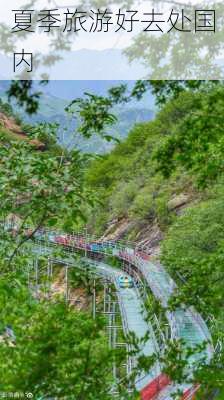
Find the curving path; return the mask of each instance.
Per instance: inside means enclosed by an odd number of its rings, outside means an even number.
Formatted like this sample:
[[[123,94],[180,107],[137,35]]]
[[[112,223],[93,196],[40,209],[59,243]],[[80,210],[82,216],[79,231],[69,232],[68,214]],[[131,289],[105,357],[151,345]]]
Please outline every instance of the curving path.
[[[106,276],[115,286],[122,317],[123,324],[123,328],[126,333],[130,332],[134,332],[136,337],[139,339],[143,339],[149,331],[149,339],[140,346],[140,353],[146,356],[150,356],[157,351],[159,351],[159,347],[152,327],[150,323],[145,321],[145,315],[144,304],[140,296],[138,289],[136,285],[132,288],[121,288],[118,282],[118,279],[121,274],[120,270],[107,264],[98,261],[96,262],[88,259],[88,263],[94,266],[101,275]],[[149,373],[137,377],[136,382],[136,387],[139,391],[150,381],[156,378],[160,372],[160,368],[159,365],[155,365]],[[123,275],[130,277],[126,272],[122,272]]]
[[[106,277],[114,283],[116,290],[121,312],[123,323],[123,327],[126,332],[133,331],[139,339],[143,338],[147,332],[150,332],[150,337],[141,348],[141,353],[147,356],[152,354],[159,349],[154,332],[150,323],[145,321],[144,303],[136,286],[128,289],[121,289],[118,283],[118,278],[121,271],[101,261],[93,261],[92,258],[95,253],[99,254],[103,257],[111,254],[129,263],[144,279],[154,295],[160,302],[165,309],[172,294],[178,289],[175,283],[164,268],[160,265],[154,265],[146,254],[137,252],[133,249],[118,245],[114,242],[94,242],[88,241],[82,236],[71,236],[54,232],[40,230],[35,235],[35,240],[37,245],[34,251],[44,253],[52,253],[52,245],[62,247],[66,253],[64,261],[69,264],[69,252],[80,250],[84,251],[90,265],[98,271],[98,273]],[[212,340],[208,328],[203,320],[193,307],[187,309],[183,307],[176,310],[174,312],[166,311],[166,316],[170,326],[172,338],[183,339],[189,348],[206,341],[205,349],[202,352],[192,356],[189,361],[189,377],[194,363],[202,358],[209,362],[213,354]],[[142,400],[169,400],[173,399],[172,395],[178,388],[183,393],[182,400],[193,399],[193,395],[197,387],[192,388],[189,384],[177,385],[172,384],[168,378],[162,374],[159,364],[156,364],[146,375],[137,377],[136,384],[136,388],[140,391]],[[122,272],[122,274],[129,274]]]
[[[119,269],[100,261],[95,261],[89,258],[82,257],[84,261],[85,259],[91,267],[95,270],[97,274],[109,280],[115,287],[121,314],[123,329],[126,334],[133,332],[138,340],[145,339],[147,333],[150,333],[149,338],[140,345],[140,353],[146,356],[150,356],[160,350],[151,324],[145,320],[146,316],[146,311],[144,307],[144,303],[141,297],[138,289],[136,285],[131,288],[121,288],[118,280],[121,273]],[[140,391],[146,386],[148,382],[153,381],[160,373],[160,367],[158,363],[146,374],[139,375],[136,379],[136,388]],[[32,251],[40,255],[52,255],[52,248],[48,245],[42,246],[44,245],[40,241],[39,245],[32,246]],[[55,262],[62,261],[67,265],[74,266],[74,262],[71,257],[69,259],[69,254],[65,254],[62,260],[57,255],[54,259]],[[123,275],[132,278],[128,273],[122,271],[122,276]]]
[[[204,321],[194,308],[190,307],[191,308],[180,308],[173,312],[166,311],[166,316],[171,328],[171,337],[178,339],[183,339],[188,347],[193,347],[206,341],[207,343],[204,351],[192,355],[189,360],[189,367],[193,366],[197,361],[206,359],[207,363],[211,360],[213,353],[212,339],[209,331]],[[160,265],[155,265],[146,257],[142,258],[140,254],[134,252],[133,249],[126,249],[118,254],[120,257],[125,259],[137,267],[147,282],[154,295],[166,309],[169,299],[177,288],[175,283],[164,268]],[[176,387],[166,387],[157,399],[170,399],[169,394],[175,392]],[[182,398],[191,398],[191,389],[188,384],[177,387],[185,393],[187,397]]]

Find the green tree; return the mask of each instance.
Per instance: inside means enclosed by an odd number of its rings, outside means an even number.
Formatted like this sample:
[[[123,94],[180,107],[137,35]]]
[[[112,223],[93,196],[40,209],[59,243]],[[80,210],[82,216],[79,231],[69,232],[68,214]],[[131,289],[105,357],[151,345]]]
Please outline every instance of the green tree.
[[[156,157],[159,165],[158,169],[167,177],[179,166],[182,166],[196,177],[199,185],[204,186],[218,177],[223,171],[223,116],[222,112],[223,108],[223,99],[224,89],[223,84],[220,84],[210,91],[209,86],[206,91],[199,92],[194,95],[188,93],[175,101],[172,106],[181,105],[184,111],[182,116],[169,132],[165,138],[163,143],[156,153]]]
[[[108,348],[107,339],[104,332],[105,322],[103,318],[98,317],[94,320],[87,312],[79,312],[67,306],[63,299],[52,302],[43,299],[39,301],[35,300],[25,287],[13,279],[9,282],[10,276],[1,280],[0,295],[1,311],[1,340],[0,345],[1,363],[0,370],[1,380],[0,387],[3,392],[32,392],[35,398],[44,397],[52,397],[74,399],[108,399],[112,398],[109,393],[112,382],[112,366],[115,359],[120,363],[124,356],[122,351],[118,353]],[[14,341],[4,333],[7,326],[11,326],[15,337]]]

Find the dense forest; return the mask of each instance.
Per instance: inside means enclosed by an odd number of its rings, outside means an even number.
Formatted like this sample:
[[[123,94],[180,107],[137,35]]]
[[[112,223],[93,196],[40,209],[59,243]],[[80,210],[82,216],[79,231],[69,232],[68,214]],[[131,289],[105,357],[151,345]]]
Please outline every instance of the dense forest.
[[[222,400],[224,395],[223,311],[224,209],[223,169],[224,139],[223,109],[224,105],[224,87],[222,82],[178,83],[167,82],[153,85],[159,106],[156,117],[151,121],[134,125],[126,139],[115,145],[110,153],[100,156],[85,154],[77,149],[67,150],[58,145],[56,139],[57,125],[44,123],[34,126],[27,125],[14,116],[10,105],[0,102],[0,157],[1,161],[0,180],[1,221],[15,218],[19,226],[13,238],[11,232],[1,228],[0,252],[1,286],[0,294],[1,310],[0,332],[1,336],[0,351],[2,362],[0,368],[0,388],[2,392],[32,392],[37,399],[55,398],[103,400],[114,398],[109,389],[112,383],[111,371],[115,360],[121,366],[127,354],[108,349],[105,331],[105,319],[100,316],[93,320],[90,304],[91,292],[88,281],[93,278],[73,274],[73,290],[81,289],[87,305],[81,311],[66,304],[60,296],[51,298],[39,293],[32,295],[27,287],[27,277],[23,267],[34,263],[34,256],[29,244],[38,229],[44,226],[49,229],[62,229],[66,233],[85,228],[89,233],[112,240],[120,239],[129,241],[165,266],[178,285],[179,291],[170,300],[169,308],[173,310],[183,304],[196,307],[208,324],[214,343],[218,350],[209,365],[203,363],[199,365],[192,379],[193,383],[201,382],[202,388],[197,395],[198,399],[216,398]],[[107,98],[89,97],[88,103],[83,100],[77,104],[83,123],[79,132],[91,140],[91,133],[103,135],[104,126],[112,126],[114,120],[111,109],[113,102],[124,101],[124,91],[120,99],[118,90],[113,89]],[[179,382],[184,379],[177,369],[181,366],[174,354],[176,350],[168,352],[164,369],[169,372],[173,380]],[[127,393],[125,383],[119,389],[120,399],[138,399],[138,393]],[[40,262],[44,269],[47,265],[47,257],[42,253]],[[26,224],[33,228],[28,237],[25,233]],[[102,289],[99,282],[98,294],[100,303],[102,299]],[[13,334],[7,336],[6,327],[13,327]],[[72,261],[77,265],[82,263],[78,255]],[[146,360],[140,360],[139,368],[145,368]],[[91,120],[91,113],[95,113],[99,110],[96,120]]]

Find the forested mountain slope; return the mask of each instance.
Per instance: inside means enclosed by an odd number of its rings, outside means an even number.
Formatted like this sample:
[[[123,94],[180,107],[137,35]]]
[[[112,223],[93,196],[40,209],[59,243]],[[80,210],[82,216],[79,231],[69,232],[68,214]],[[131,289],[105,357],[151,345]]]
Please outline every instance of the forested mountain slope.
[[[186,206],[197,203],[214,195],[215,187],[222,178],[223,124],[223,118],[222,114],[224,102],[224,90],[221,84],[213,88],[209,88],[197,93],[185,92],[175,99],[167,103],[152,122],[136,124],[124,142],[118,144],[112,152],[93,162],[86,174],[87,185],[95,190],[101,202],[90,216],[90,223],[94,222],[94,229],[98,229],[99,233],[103,233],[111,222],[119,222],[123,220],[130,222],[127,229],[120,235],[135,239],[143,227],[145,228],[156,222],[161,231],[165,233],[171,223],[175,220],[176,214],[180,214]]]
[[[157,228],[164,232],[175,216],[185,204],[200,198],[201,194],[194,183],[191,175],[180,166],[171,175],[168,179],[159,171],[161,157],[156,157],[156,152],[161,150],[164,143],[175,135],[176,125],[181,124],[194,106],[195,101],[200,99],[200,95],[193,95],[185,92],[181,97],[170,103],[161,111],[153,121],[135,125],[124,142],[118,144],[112,152],[92,164],[87,172],[86,180],[88,186],[95,189],[101,203],[90,216],[90,225],[94,220],[94,229],[98,229],[99,233],[103,233],[109,225],[111,234],[113,230],[111,224],[115,222],[114,231],[123,222],[126,229],[114,236],[125,236],[133,240],[138,239],[142,229],[148,229],[157,223]],[[167,173],[170,166],[168,162],[166,169]]]
[[[222,338],[223,327],[224,232],[223,228],[224,202],[223,176],[224,168],[224,119],[223,115],[224,103],[224,90],[223,83],[207,86],[195,93],[185,91],[164,106],[153,121],[136,125],[130,133],[127,139],[102,159],[93,162],[86,175],[86,181],[89,187],[95,190],[100,202],[89,215],[89,229],[93,228],[100,234],[110,238],[127,238],[144,248],[149,254],[156,255],[160,254],[160,259],[181,287],[181,293],[174,301],[175,305],[183,302],[194,305],[210,320],[214,340]],[[224,379],[224,368],[219,369],[217,365],[210,369],[209,385],[223,386],[220,380]],[[223,364],[223,354],[219,360],[219,366]]]

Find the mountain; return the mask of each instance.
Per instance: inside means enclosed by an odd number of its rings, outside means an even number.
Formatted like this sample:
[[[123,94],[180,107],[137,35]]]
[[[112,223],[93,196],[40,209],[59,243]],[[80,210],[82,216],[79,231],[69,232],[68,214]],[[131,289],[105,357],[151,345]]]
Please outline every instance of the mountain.
[[[83,97],[85,92],[95,93],[98,95],[106,95],[108,90],[109,89],[114,86],[117,86],[121,84],[126,84],[129,90],[131,90],[135,84],[135,80],[111,80],[104,80],[50,80],[46,86],[39,85],[38,81],[34,81],[36,85],[37,90],[39,90],[45,94],[66,100],[72,100],[78,97]],[[154,96],[148,91],[139,102],[133,101],[136,107],[140,107],[154,108],[155,104]]]
[[[55,123],[59,123],[58,142],[70,148],[76,146],[86,152],[105,153],[113,147],[113,142],[108,142],[96,135],[87,140],[76,132],[78,124],[76,119],[71,120],[65,111],[65,107],[69,104],[72,99],[79,97],[83,97],[86,91],[92,93],[99,95],[106,95],[107,91],[110,87],[118,85],[122,83],[126,83],[129,89],[133,86],[134,82],[130,81],[55,81],[51,81],[45,86],[40,85],[38,81],[34,81],[34,90],[41,90],[42,94],[40,100],[38,112],[32,116],[28,116],[25,112],[14,103],[14,109],[21,117],[25,122],[34,124],[42,122]],[[108,130],[109,134],[121,140],[127,136],[128,132],[136,123],[146,121],[152,119],[154,112],[154,98],[149,92],[141,101],[133,101],[123,106],[117,106],[114,111],[118,121],[113,127]],[[0,96],[7,101],[6,91],[10,85],[10,81],[0,81]]]
[[[27,122],[36,123],[44,122],[54,123],[58,123],[60,127],[58,139],[60,143],[70,148],[76,146],[82,150],[87,152],[102,153],[106,152],[113,147],[113,142],[108,142],[97,135],[93,135],[90,139],[86,139],[77,132],[78,123],[76,119],[71,120],[63,110],[66,103],[59,99],[50,97],[43,98],[43,103],[41,100],[40,111],[35,116],[29,117],[23,115],[23,117]],[[117,123],[112,128],[108,129],[107,133],[121,140],[125,138],[130,130],[136,123],[146,121],[152,119],[154,114],[153,111],[145,108],[129,107],[125,109],[121,107],[116,107],[115,111],[114,111],[117,117]]]

